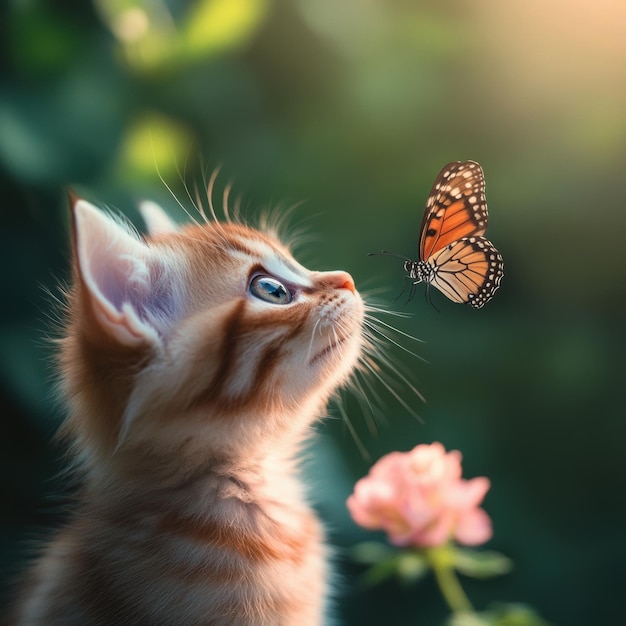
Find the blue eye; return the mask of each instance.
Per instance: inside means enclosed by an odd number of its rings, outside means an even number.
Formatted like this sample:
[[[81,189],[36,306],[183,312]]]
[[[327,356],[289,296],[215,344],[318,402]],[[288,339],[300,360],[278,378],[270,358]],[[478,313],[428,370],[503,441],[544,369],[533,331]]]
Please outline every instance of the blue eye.
[[[292,294],[285,286],[276,279],[266,276],[260,275],[252,279],[249,288],[250,293],[261,300],[275,304],[289,304],[292,300]]]

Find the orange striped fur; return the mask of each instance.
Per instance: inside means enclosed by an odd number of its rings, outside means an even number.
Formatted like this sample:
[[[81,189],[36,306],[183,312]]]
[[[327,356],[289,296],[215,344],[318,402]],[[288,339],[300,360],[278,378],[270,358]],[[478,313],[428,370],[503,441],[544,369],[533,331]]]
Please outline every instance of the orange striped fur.
[[[346,272],[312,272],[301,266],[275,237],[240,224],[211,222],[177,228],[153,205],[143,211],[152,234],[142,240],[125,225],[76,198],[73,205],[74,284],[69,297],[69,316],[60,354],[60,369],[69,412],[62,431],[72,443],[83,485],[73,518],[60,530],[30,571],[12,623],[30,626],[82,626],[112,624],[246,626],[313,626],[325,623],[327,569],[323,530],[307,503],[296,471],[299,450],[312,425],[323,414],[330,395],[349,378],[361,350],[364,306]],[[288,294],[292,301],[280,304],[271,298]]]

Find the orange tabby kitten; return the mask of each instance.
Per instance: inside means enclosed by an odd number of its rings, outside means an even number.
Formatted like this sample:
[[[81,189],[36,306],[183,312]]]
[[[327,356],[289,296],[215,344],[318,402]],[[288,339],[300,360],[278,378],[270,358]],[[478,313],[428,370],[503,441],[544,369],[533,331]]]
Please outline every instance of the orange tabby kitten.
[[[306,502],[296,472],[296,454],[312,423],[323,413],[330,395],[351,374],[361,349],[364,306],[350,275],[342,271],[316,272],[303,268],[274,236],[239,224],[211,222],[178,229],[157,206],[146,203],[141,209],[151,234],[143,241],[126,224],[103,213],[82,199],[73,199],[73,287],[69,295],[69,316],[59,362],[70,413],[63,430],[73,439],[77,465],[84,479],[78,506],[71,521],[56,536],[32,570],[13,623],[30,626],[135,624],[148,625],[314,626],[324,623],[326,556],[321,526]]]

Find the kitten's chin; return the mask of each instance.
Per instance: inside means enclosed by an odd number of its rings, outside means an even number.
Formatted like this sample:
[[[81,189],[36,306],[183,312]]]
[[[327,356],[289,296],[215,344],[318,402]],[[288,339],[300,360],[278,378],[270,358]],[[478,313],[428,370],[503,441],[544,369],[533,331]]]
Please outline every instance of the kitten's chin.
[[[340,385],[351,373],[358,359],[361,341],[359,331],[355,331],[342,335],[330,336],[327,342],[319,348],[308,361],[308,366],[310,370],[332,380],[332,383],[336,386]]]
[[[340,358],[341,355],[336,352],[342,348],[340,348],[348,339],[348,337],[341,337],[332,340],[326,347],[321,349],[315,354],[313,355],[308,364],[311,367],[322,363],[327,360],[335,358]]]
[[[358,295],[353,301],[344,303],[344,310],[330,312],[331,322],[316,338],[317,331],[313,331],[316,340],[307,363],[309,371],[315,372],[332,380],[334,386],[340,385],[351,373],[358,360],[362,342],[361,330],[363,315],[362,306]]]

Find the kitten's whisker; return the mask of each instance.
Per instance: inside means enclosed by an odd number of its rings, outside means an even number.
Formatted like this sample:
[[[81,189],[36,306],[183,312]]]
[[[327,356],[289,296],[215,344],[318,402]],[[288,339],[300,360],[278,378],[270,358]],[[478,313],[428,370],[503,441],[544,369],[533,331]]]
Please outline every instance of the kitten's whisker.
[[[364,337],[366,341],[363,347],[363,356],[361,360],[368,369],[374,367],[377,371],[381,371],[378,362],[385,366],[390,372],[413,392],[418,397],[425,402],[425,399],[415,386],[391,359],[387,357],[384,351],[380,349],[381,343],[389,338],[385,335],[384,339],[375,335],[371,335],[369,330],[365,329]],[[389,389],[392,384],[389,380],[384,380],[385,388]],[[396,380],[393,384],[398,384]]]
[[[242,198],[242,194],[238,194],[235,200],[234,205],[234,213],[236,221],[239,222],[241,221],[241,212]]]
[[[369,323],[374,324],[379,324],[387,328],[392,331],[404,336],[410,339],[419,343],[427,343],[423,340],[418,338],[395,327],[379,319],[372,316],[367,316],[366,319]]]
[[[371,461],[371,457],[353,425],[343,405],[343,397],[340,397],[337,402],[337,406],[344,422],[364,460]]]
[[[194,203],[192,198],[194,206],[203,219],[206,224],[211,223],[206,214],[200,195],[199,186],[198,188],[197,182],[194,182],[194,189],[196,202]]]
[[[419,416],[405,401],[393,388],[385,378],[384,375],[369,363],[367,359],[363,361],[363,362],[368,369],[387,389],[406,410],[416,419],[420,420]]]
[[[389,289],[386,287],[364,287],[363,284],[366,280],[368,283],[370,279],[365,279],[361,284],[359,291],[363,298],[369,298],[378,294],[384,293]]]
[[[156,171],[159,179],[174,200],[184,212],[187,216],[195,225],[199,225],[199,222],[195,218],[186,208],[180,201],[170,186],[163,177],[160,171],[156,158],[154,151],[154,145],[153,148],[153,157]],[[152,143],[152,135],[150,135]]]
[[[392,362],[388,358],[381,354],[379,354],[378,357],[381,362],[397,377],[418,397],[419,397],[421,401],[425,403],[426,399],[424,397],[415,386],[399,368]]]
[[[221,169],[221,165],[218,165],[213,171],[207,185],[206,184],[207,192],[207,197],[211,214],[215,222],[219,221],[217,217],[213,202],[213,193],[216,180],[219,173]],[[228,216],[225,214],[226,221],[229,222]]]
[[[370,289],[366,291],[361,288],[360,292],[363,298],[367,298],[365,305],[366,310],[374,310],[381,313],[410,318],[414,317],[414,314],[406,311],[401,311],[391,308],[385,301],[381,301],[377,299],[373,301],[369,299],[373,294],[381,290],[377,289]]]
[[[212,195],[216,179],[221,169],[221,165],[214,169],[208,182],[207,181],[206,171],[203,170],[202,175],[203,186],[207,191],[207,200],[209,204],[209,208],[211,215],[211,219],[208,217],[204,208],[204,203],[200,200],[198,191],[196,186],[196,196],[206,223],[211,223],[221,238],[225,245],[227,245],[228,239],[224,229],[224,224],[218,218],[213,203]]]
[[[425,362],[426,362],[426,359],[408,349],[384,333],[384,332],[377,328],[369,321],[365,320],[364,323],[371,331],[378,333],[382,337],[405,352]]]
[[[378,307],[374,307],[366,304],[365,309],[366,313],[377,313],[401,318],[406,319],[414,317],[410,314],[399,311],[383,309]]]
[[[345,324],[340,320],[336,320],[333,326],[333,333],[336,345],[339,350],[342,351],[346,348],[343,344],[348,332]],[[338,334],[337,329],[341,332],[341,336]]]
[[[227,222],[231,223],[230,213],[228,203],[229,196],[232,188],[232,182],[229,182],[226,186],[223,193],[223,211]]]
[[[373,408],[370,401],[356,376],[353,376],[352,383],[359,393],[355,394],[355,397],[360,407],[369,431],[372,435],[376,435],[378,432],[376,425],[376,420]]]
[[[384,414],[380,408],[385,405],[382,399],[373,386],[369,385],[369,382],[367,378],[369,375],[365,368],[362,367],[361,359],[357,366],[356,374],[361,376],[362,380],[358,383],[361,390],[366,383],[368,385],[367,390],[372,396],[375,402],[374,406],[378,409],[379,414],[377,421],[381,423],[387,423],[387,420]],[[361,392],[365,394],[365,389]],[[373,420],[377,420],[375,416]]]
[[[185,158],[185,161],[182,173],[177,163],[176,170],[183,185],[186,195],[196,212],[203,217],[205,223],[209,223],[205,216],[200,202],[196,203],[193,198],[187,180],[187,168],[189,156],[191,149],[191,145],[190,145]],[[190,214],[183,208],[188,216]],[[197,186],[196,189],[196,196],[198,196],[197,191]]]
[[[333,338],[331,342],[331,350],[341,353],[342,349],[342,347],[340,344],[338,335],[335,326],[331,326],[331,327]]]
[[[318,318],[316,321],[311,333],[311,336],[309,344],[307,357],[307,361],[309,361],[311,357],[312,348],[315,336],[315,332],[321,321],[321,318]]]

